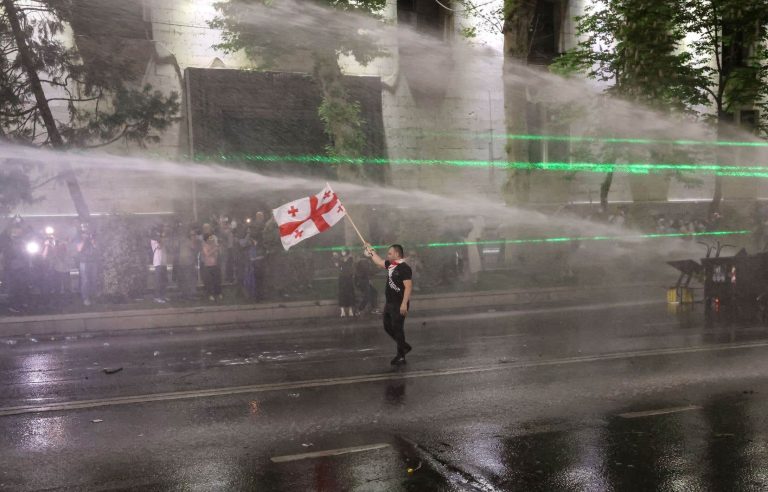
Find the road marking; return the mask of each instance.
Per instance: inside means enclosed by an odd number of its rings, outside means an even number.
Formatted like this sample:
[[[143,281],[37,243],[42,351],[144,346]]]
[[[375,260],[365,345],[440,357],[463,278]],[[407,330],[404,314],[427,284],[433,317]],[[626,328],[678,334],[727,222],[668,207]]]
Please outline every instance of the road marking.
[[[477,337],[481,340],[501,339],[504,338],[514,338],[526,336],[526,334],[524,333],[515,333],[513,334],[497,335],[481,336]]]
[[[493,372],[508,370],[567,365],[669,355],[723,352],[727,351],[768,347],[768,341],[678,348],[670,348],[612,353],[588,356],[581,356],[543,360],[510,361],[491,365],[444,369],[438,369],[407,372],[391,372],[368,375],[331,378],[230,387],[149,394],[45,404],[20,406],[0,408],[0,416],[8,416],[32,413],[63,411],[154,402],[236,395],[356,384],[377,382]]]
[[[680,321],[663,321],[665,322],[646,323],[642,326],[647,327],[658,327],[669,326],[680,325]]]
[[[390,444],[382,443],[367,445],[327,450],[291,455],[272,457],[271,461],[275,463],[282,463],[323,457],[336,456],[382,449],[389,447]]]
[[[696,410],[699,410],[703,407],[696,405],[690,405],[688,406],[672,407],[663,409],[635,412],[631,412],[619,414],[619,417],[627,419],[641,418],[662,415],[677,413]]]

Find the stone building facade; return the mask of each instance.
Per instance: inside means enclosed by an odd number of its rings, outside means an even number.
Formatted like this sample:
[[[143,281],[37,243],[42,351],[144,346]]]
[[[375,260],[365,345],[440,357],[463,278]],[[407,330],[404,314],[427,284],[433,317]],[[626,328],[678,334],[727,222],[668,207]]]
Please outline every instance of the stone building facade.
[[[480,16],[467,16],[454,5],[430,0],[389,0],[383,16],[401,27],[384,42],[388,54],[363,67],[350,57],[339,56],[345,75],[379,78],[380,82],[381,154],[392,160],[409,159],[499,162],[497,166],[467,167],[432,165],[394,165],[388,183],[397,188],[414,188],[435,193],[466,194],[502,202],[501,189],[508,175],[501,165],[506,159],[504,96],[502,80],[502,34]],[[108,151],[118,154],[180,160],[195,151],[190,111],[198,102],[188,89],[189,72],[249,70],[257,68],[243,53],[227,54],[213,47],[221,41],[221,33],[208,24],[217,14],[213,0],[76,0],[86,8],[103,16],[101,32],[89,33],[73,25],[72,42],[86,48],[114,34],[125,51],[115,55],[131,57],[138,84],[149,84],[167,93],[174,91],[184,95],[184,109],[181,120],[160,136],[160,141],[143,150],[116,143]],[[576,45],[574,18],[583,12],[586,0],[540,0],[529,61],[533,64],[546,64],[552,57]],[[182,205],[164,198],[168,193],[146,193],[151,199],[136,202],[123,194],[124,181],[91,169],[82,171],[83,184],[97,211],[148,212],[173,209]],[[553,203],[598,202],[601,174],[580,173],[573,176],[553,175],[535,200]],[[691,188],[672,180],[667,198],[674,200],[708,199],[712,193],[712,179],[705,179],[701,185]],[[615,176],[610,201],[631,201],[633,197],[628,176]],[[475,46],[471,49],[438,50],[426,55],[414,41],[416,35],[448,47]],[[309,72],[310,62],[299,56],[273,69],[286,72]],[[539,154],[543,160],[569,154],[555,142],[542,142]],[[159,178],[144,178],[143,188],[162,190],[174,186]],[[491,13],[500,6],[501,0],[483,5],[484,12]],[[44,211],[48,204],[34,204],[25,208],[26,212]],[[53,183],[46,196],[55,197],[64,193]],[[467,41],[461,32],[473,28],[477,36]],[[120,24],[118,35],[111,32]]]

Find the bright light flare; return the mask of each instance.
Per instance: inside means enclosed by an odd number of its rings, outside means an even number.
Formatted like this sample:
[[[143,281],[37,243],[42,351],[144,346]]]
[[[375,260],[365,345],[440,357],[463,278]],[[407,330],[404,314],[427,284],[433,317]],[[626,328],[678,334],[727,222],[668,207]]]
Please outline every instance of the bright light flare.
[[[26,250],[29,255],[36,255],[41,251],[41,247],[39,243],[35,241],[31,241],[26,244]]]

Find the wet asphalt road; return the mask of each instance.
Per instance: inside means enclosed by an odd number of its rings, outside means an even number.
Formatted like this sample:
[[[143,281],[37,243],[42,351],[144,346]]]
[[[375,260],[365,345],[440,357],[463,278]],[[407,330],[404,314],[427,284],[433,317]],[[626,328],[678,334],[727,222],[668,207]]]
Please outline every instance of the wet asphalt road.
[[[422,315],[417,312],[407,321],[407,336],[414,349],[403,369],[388,365],[395,349],[375,318],[266,327],[233,327],[45,338],[0,338],[0,490],[382,490],[686,490],[768,490],[768,330],[756,325],[705,326],[699,313],[671,313],[657,300],[638,298],[600,304]]]

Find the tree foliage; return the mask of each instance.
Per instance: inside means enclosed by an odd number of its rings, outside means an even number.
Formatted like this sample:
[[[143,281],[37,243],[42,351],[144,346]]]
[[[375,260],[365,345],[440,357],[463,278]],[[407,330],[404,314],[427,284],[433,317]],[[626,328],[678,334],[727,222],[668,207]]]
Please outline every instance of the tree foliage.
[[[0,129],[7,139],[20,143],[38,145],[51,145],[51,137],[42,118],[42,105],[57,106],[64,105],[67,111],[56,113],[56,125],[66,147],[81,147],[98,146],[124,139],[140,145],[153,141],[171,122],[176,121],[180,106],[178,92],[167,96],[147,86],[141,87],[127,80],[125,72],[113,63],[84,63],[77,46],[69,46],[65,41],[64,32],[76,13],[71,0],[31,0],[27,2],[14,2],[15,13],[23,32],[23,38],[32,56],[27,65],[21,55],[17,38],[12,30],[7,9],[0,9]],[[39,101],[35,96],[29,74],[30,69],[36,73],[45,88],[46,101]]]
[[[577,17],[577,34],[581,40],[576,47],[556,60],[552,70],[562,74],[581,73],[607,84],[607,92],[662,111],[686,112],[714,125],[720,138],[725,123],[733,120],[732,113],[743,108],[759,108],[763,117],[757,129],[765,134],[768,115],[768,3],[761,0],[671,0],[667,2],[649,2],[641,0],[607,0],[597,5],[591,5],[583,16]],[[713,209],[717,209],[721,196],[721,181],[718,177],[713,200]],[[609,189],[611,175],[605,181]]]
[[[685,108],[704,102],[696,89],[697,73],[691,68],[692,54],[681,49],[686,36],[685,23],[684,0],[673,0],[666,2],[649,2],[641,0],[610,0],[601,6],[592,5],[586,6],[586,14],[577,18],[577,35],[582,39],[575,48],[556,60],[553,68],[562,73],[583,72],[589,77],[610,84],[607,91],[656,108]]]
[[[64,149],[102,146],[122,139],[142,146],[158,139],[157,134],[176,121],[180,106],[178,93],[165,95],[149,86],[138,87],[134,80],[129,80],[125,67],[103,52],[99,62],[86,63],[78,47],[66,44],[65,31],[76,18],[75,2],[71,0],[30,0],[26,2],[3,0],[0,4],[0,137],[16,143]],[[25,193],[2,192],[4,209],[10,209],[22,202],[30,201],[33,187],[28,178],[18,182],[25,169],[6,170],[4,178],[17,181]],[[88,209],[70,165],[64,160],[60,177],[66,182],[81,218],[87,221]],[[79,41],[87,38],[87,33],[81,33]],[[64,111],[52,110],[63,105]]]
[[[768,3],[758,0],[673,0],[666,2],[649,2],[641,0],[609,0],[598,6],[590,5],[583,16],[577,17],[577,35],[582,38],[576,47],[558,59],[552,68],[562,73],[582,72],[591,78],[609,83],[609,91],[657,108],[674,108],[690,111],[701,110],[702,104],[716,108],[716,117],[722,111],[731,111],[746,105],[763,104],[768,91],[768,57],[766,52],[768,17]]]
[[[716,109],[715,118],[722,118],[724,113],[729,113],[747,106],[758,108],[767,116],[768,102],[768,2],[761,0],[685,0],[684,5],[686,31],[697,36],[689,45],[691,53],[690,65],[696,76],[695,87],[701,97]],[[759,129],[764,135],[768,129],[764,123]]]

